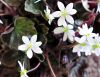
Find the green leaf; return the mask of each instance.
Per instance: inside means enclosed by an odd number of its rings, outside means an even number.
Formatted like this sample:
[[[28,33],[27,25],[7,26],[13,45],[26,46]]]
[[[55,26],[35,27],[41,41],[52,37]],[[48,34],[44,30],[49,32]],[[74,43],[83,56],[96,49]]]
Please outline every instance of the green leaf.
[[[43,3],[44,2],[40,1],[36,3],[34,3],[38,0],[26,0],[25,3],[25,11],[32,12],[30,13],[37,14],[41,14],[43,10]]]
[[[29,19],[25,17],[17,17],[15,20],[14,24],[15,26],[15,32],[18,38],[21,38],[23,36],[27,36],[37,34],[37,32],[34,26],[36,24],[34,22]]]

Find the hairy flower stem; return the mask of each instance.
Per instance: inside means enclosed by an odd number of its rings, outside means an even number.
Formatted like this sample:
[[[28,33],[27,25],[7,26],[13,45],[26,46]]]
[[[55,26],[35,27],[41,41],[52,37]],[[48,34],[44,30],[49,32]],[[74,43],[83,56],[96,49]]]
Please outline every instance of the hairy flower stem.
[[[31,72],[35,70],[40,66],[41,62],[40,62],[36,65],[37,66],[33,68],[28,71],[27,73]]]
[[[48,54],[46,55],[46,59],[48,63],[48,65],[49,67],[53,76],[53,77],[57,77],[56,76],[52,67],[49,59]]]

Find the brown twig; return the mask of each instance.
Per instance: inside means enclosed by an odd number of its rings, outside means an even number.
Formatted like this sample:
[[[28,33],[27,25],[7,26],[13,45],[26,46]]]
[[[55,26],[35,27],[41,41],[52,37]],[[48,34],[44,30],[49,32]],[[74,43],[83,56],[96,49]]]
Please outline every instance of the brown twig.
[[[46,59],[48,63],[48,65],[50,69],[53,76],[53,77],[57,77],[56,76],[52,67],[49,59],[48,55],[46,55]]]
[[[41,62],[39,62],[34,68],[30,69],[27,73],[31,72],[35,70],[40,66]]]

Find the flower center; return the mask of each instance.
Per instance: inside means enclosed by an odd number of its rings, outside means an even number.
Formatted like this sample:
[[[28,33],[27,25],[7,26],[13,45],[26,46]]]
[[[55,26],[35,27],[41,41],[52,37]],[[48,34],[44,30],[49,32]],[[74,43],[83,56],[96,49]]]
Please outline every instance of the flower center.
[[[25,68],[22,72],[21,70],[21,74],[20,72],[21,76],[25,74],[26,72],[27,74],[27,70]]]
[[[66,8],[65,10],[61,12],[61,15],[65,17],[68,15],[67,10],[66,12]]]
[[[64,28],[64,32],[68,32],[70,30],[67,28],[68,27]]]
[[[49,19],[49,15],[51,14],[47,13],[46,14],[46,18]]]
[[[100,44],[95,44],[94,46],[93,44],[93,49],[100,48]]]
[[[90,36],[92,34],[89,33],[87,34],[86,35],[86,36]]]
[[[86,46],[86,43],[82,43],[79,45],[83,46]]]
[[[29,48],[32,48],[32,43],[30,43],[29,46]]]

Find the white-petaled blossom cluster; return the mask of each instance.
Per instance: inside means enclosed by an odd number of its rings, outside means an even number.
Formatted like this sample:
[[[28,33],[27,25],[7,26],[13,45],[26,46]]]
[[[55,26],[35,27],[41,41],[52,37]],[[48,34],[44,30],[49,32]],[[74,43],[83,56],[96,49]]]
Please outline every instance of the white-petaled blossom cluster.
[[[51,11],[48,6],[46,6],[46,10],[44,10],[45,15],[48,20],[48,22],[50,25],[52,21],[56,18],[58,18],[57,25],[59,26],[57,27],[53,30],[54,34],[63,34],[63,41],[66,41],[67,39],[71,42],[72,42],[76,41],[78,44],[74,46],[72,52],[73,50],[73,52],[78,54],[78,56],[81,56],[81,53],[85,53],[86,57],[88,55],[94,54],[98,56],[100,55],[100,38],[99,34],[97,34],[93,33],[93,27],[88,28],[87,24],[86,23],[81,26],[83,27],[78,27],[78,32],[80,35],[80,37],[75,36],[75,31],[73,30],[74,20],[72,16],[72,15],[76,14],[77,11],[74,9],[73,8],[73,3],[70,3],[65,7],[63,3],[59,1],[58,0],[57,5],[60,11],[56,11],[52,13],[51,12]],[[42,54],[43,52],[40,47],[42,43],[43,42],[39,41],[37,43],[37,35],[33,35],[30,39],[26,36],[22,36],[22,41],[25,43],[23,44],[19,46],[18,45],[18,50],[24,51],[28,58],[31,59],[33,55],[33,52],[38,54]],[[24,64],[23,62],[23,66],[19,60],[18,63],[21,69],[20,75],[22,76],[20,77],[28,77],[27,72],[28,71],[24,68]],[[90,11],[89,9],[88,2],[87,0],[81,0],[84,8],[88,11]],[[100,2],[98,3],[97,12],[100,12]],[[0,19],[0,23],[3,24],[3,23]],[[37,2],[39,1],[41,0],[37,0]]]
[[[74,20],[72,16],[73,15],[77,12],[74,8],[73,10],[73,3],[70,3],[65,7],[63,3],[59,1],[58,0],[57,4],[60,11],[56,11],[52,13],[50,13],[50,8],[49,10],[48,6],[46,6],[46,10],[44,11],[46,16],[48,19],[49,24],[51,24],[52,20],[55,18],[59,18],[57,22],[58,24],[58,28],[57,26],[54,30],[54,34],[59,34],[63,33],[63,41],[66,41],[68,37],[68,39],[72,42],[74,41],[74,33],[75,35],[73,28]]]
[[[100,55],[100,39],[99,35],[92,32],[93,31],[93,27],[92,27],[88,29],[87,24],[83,24],[85,25],[82,25],[82,29],[81,27],[78,27],[79,31],[80,36],[81,35],[80,39],[79,37],[75,37],[75,41],[78,43],[75,47],[74,45],[73,52],[75,52],[79,55],[77,56],[81,56],[81,52],[84,52],[86,56],[89,55],[94,54],[98,56]]]
[[[77,56],[81,56],[81,52],[85,53],[85,55],[97,54],[95,55],[99,56],[100,54],[100,39],[99,35],[92,32],[93,31],[93,27],[88,28],[88,27],[86,23],[81,26],[83,27],[78,27],[78,31],[79,29],[78,33],[79,33],[81,37],[76,37],[75,35],[75,31],[73,30],[74,20],[72,16],[73,15],[77,12],[74,8],[73,10],[73,3],[70,3],[65,7],[63,3],[59,1],[58,0],[57,4],[60,11],[56,11],[52,13],[50,13],[50,10],[47,5],[46,8],[45,13],[48,20],[49,24],[51,24],[52,20],[56,18],[59,18],[57,22],[58,26],[58,27],[55,28],[53,32],[55,33],[53,34],[63,34],[63,41],[66,41],[67,39],[71,42],[76,41],[78,44],[77,45],[73,47],[73,52],[75,52],[79,55]],[[91,10],[89,10],[88,0],[81,0],[82,2],[83,7],[88,11],[91,12]],[[97,12],[100,12],[100,3],[98,3]]]

